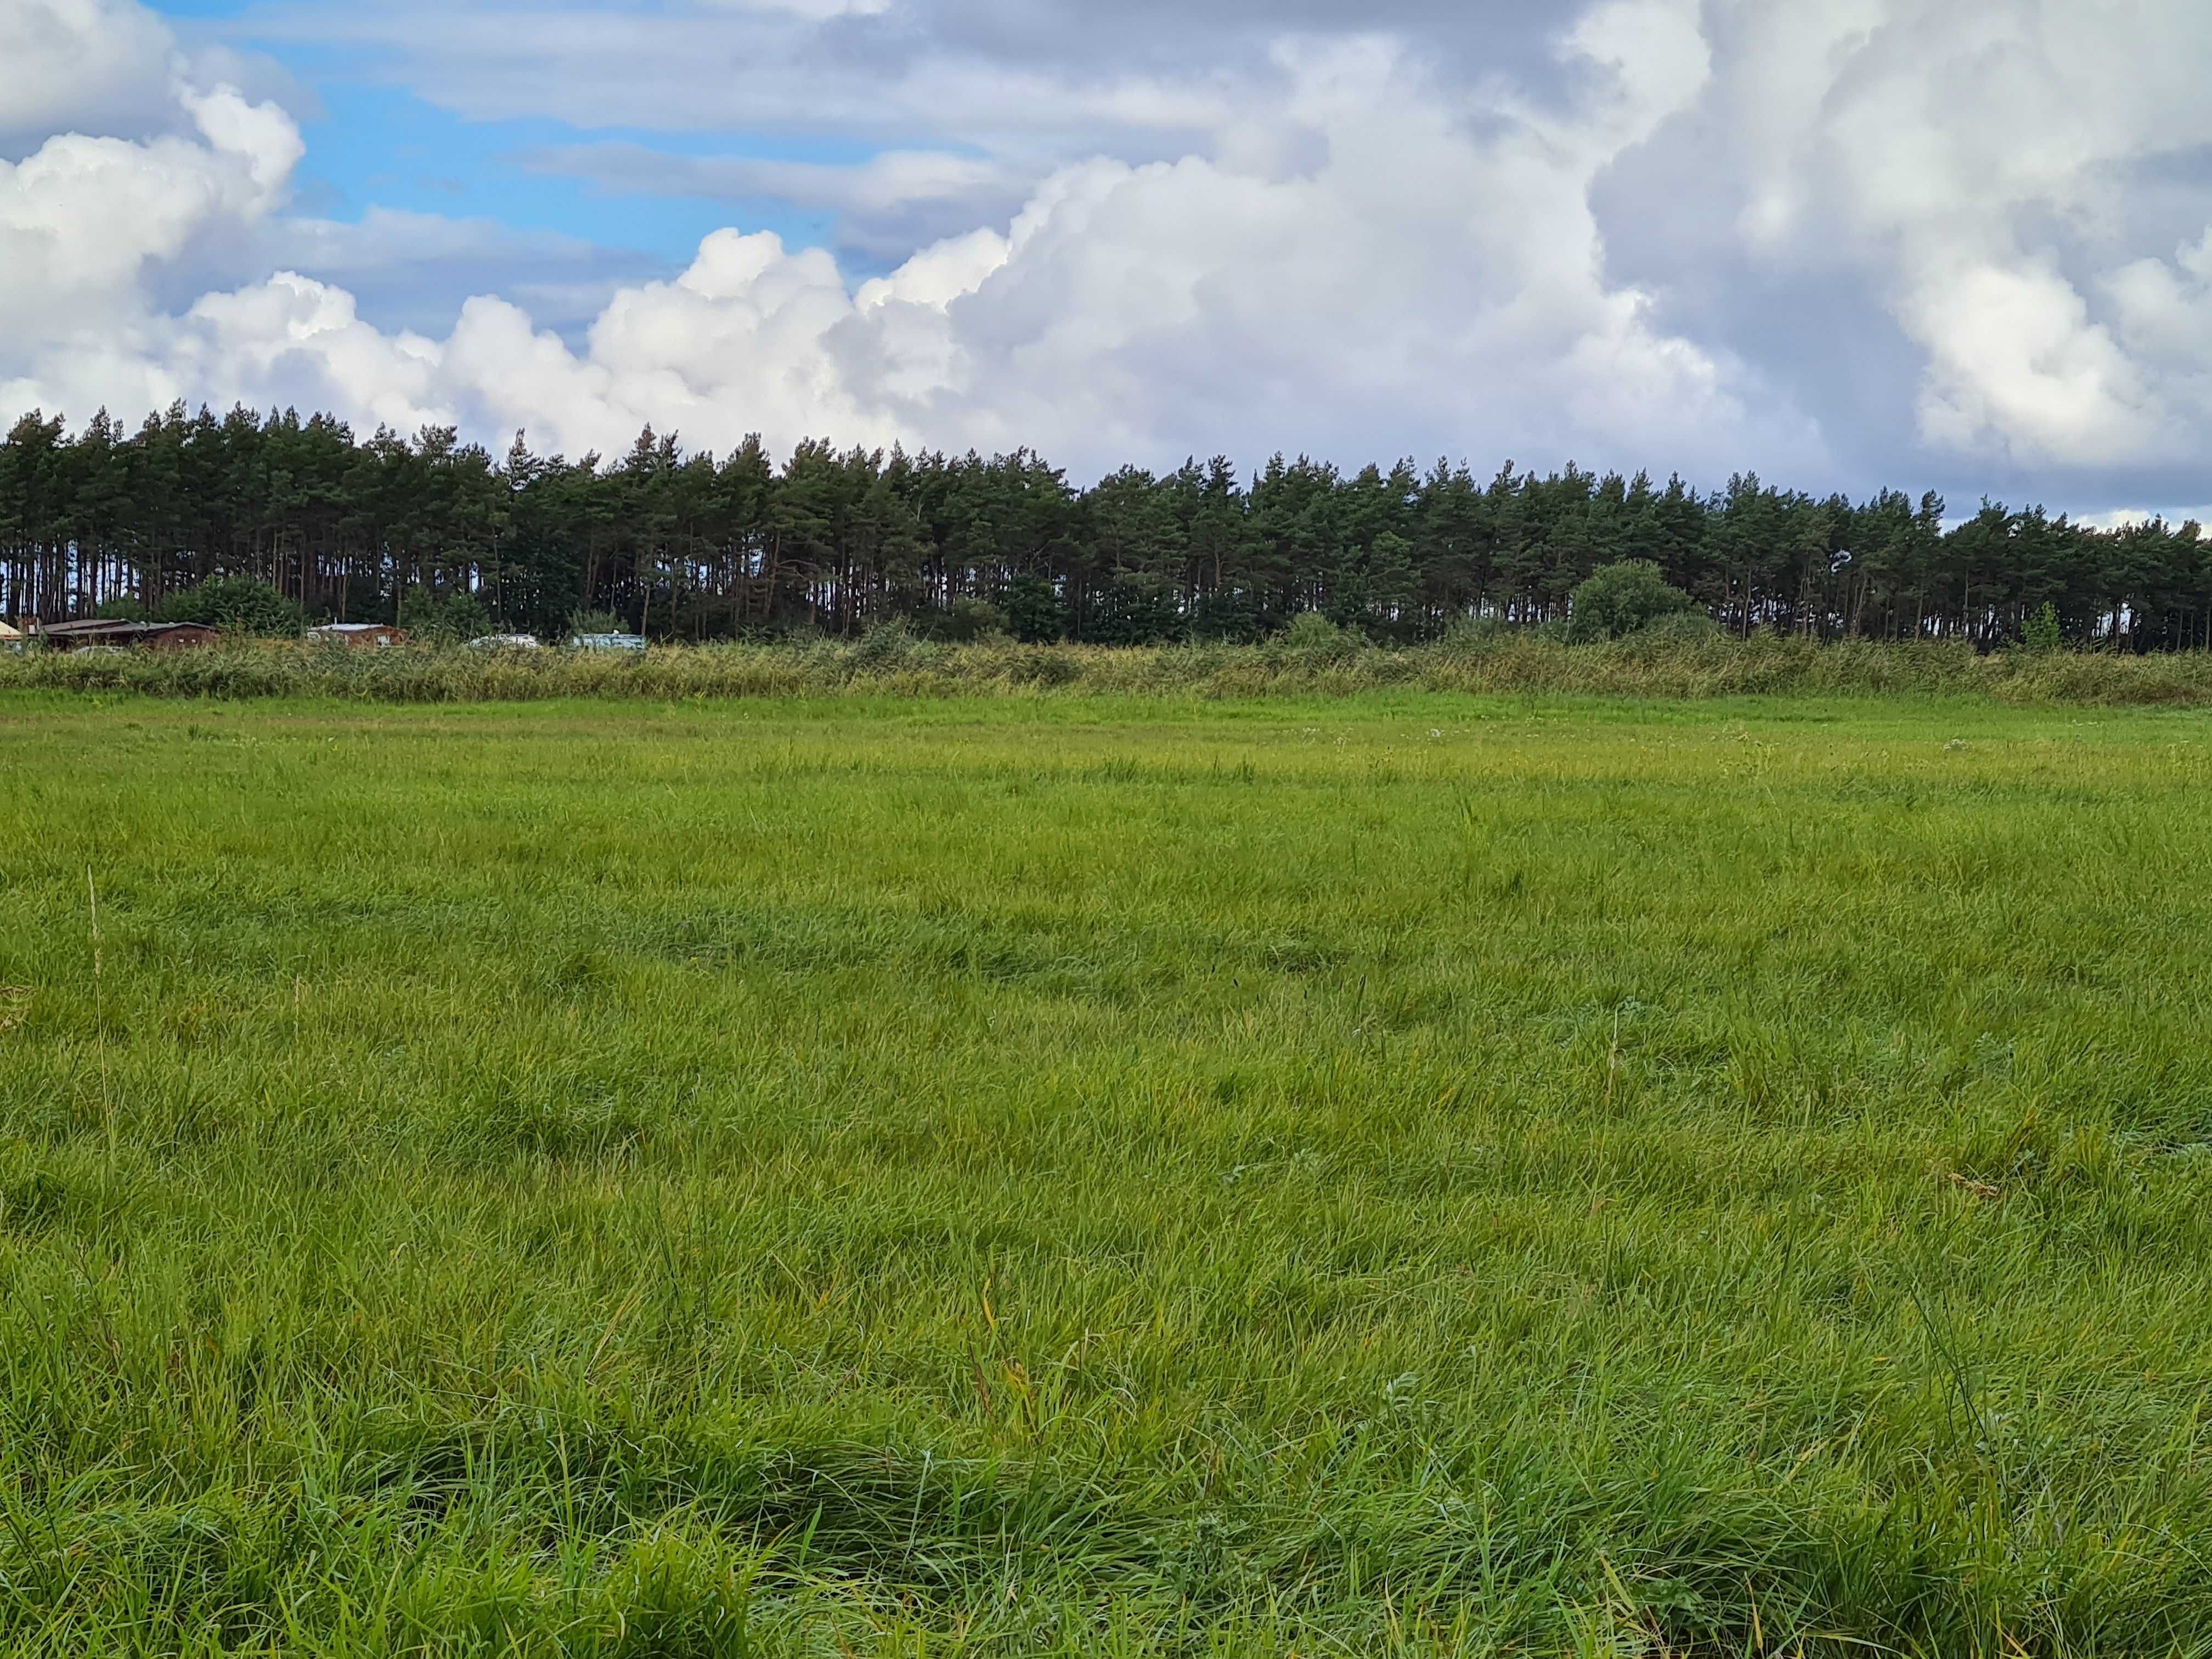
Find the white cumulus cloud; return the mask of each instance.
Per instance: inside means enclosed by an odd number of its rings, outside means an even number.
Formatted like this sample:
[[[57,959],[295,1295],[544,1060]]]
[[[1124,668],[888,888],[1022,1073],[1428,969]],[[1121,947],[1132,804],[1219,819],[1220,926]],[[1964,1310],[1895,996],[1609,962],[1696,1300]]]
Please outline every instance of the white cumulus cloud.
[[[34,143],[82,122],[104,131],[138,128],[145,110],[165,106],[177,54],[174,41],[158,19],[132,0],[10,0],[0,9],[0,145],[29,136]]]
[[[2124,208],[2136,169],[2212,145],[2212,107],[2202,93],[2212,58],[2212,9],[2187,0],[2094,0],[2039,6],[1995,0],[1724,0],[1713,8],[1728,48],[1715,111],[1741,170],[1738,222],[1752,250],[1787,264],[1834,262],[1858,269],[1923,360],[1911,412],[1923,438],[1938,451],[2077,470],[2169,462],[2193,452],[2212,413],[2193,368],[2172,360],[2159,338],[2201,330],[2202,286],[2141,262]]]
[[[183,257],[192,239],[270,220],[301,149],[289,120],[225,88],[173,88],[195,135],[139,140],[54,137],[0,185],[0,220],[39,241],[3,303],[36,325],[6,367],[15,396],[85,407],[182,396],[331,407],[361,422],[453,421],[485,437],[519,425],[568,452],[618,445],[647,422],[720,447],[757,428],[781,445],[805,435],[992,448],[1030,444],[1092,471],[1129,456],[1169,461],[1193,450],[1566,447],[1648,453],[1695,433],[1723,444],[1741,436],[1747,414],[1733,366],[1652,325],[1646,296],[1608,283],[1586,191],[1595,173],[1699,93],[1707,65],[1693,11],[1676,0],[1617,0],[1590,14],[1559,48],[1588,77],[1571,102],[1535,110],[1502,98],[1474,112],[1393,40],[1310,37],[1278,42],[1269,70],[1280,95],[1224,119],[1216,152],[1136,165],[1103,158],[1053,168],[1004,228],[985,225],[924,247],[884,277],[854,284],[829,253],[731,229],[708,236],[679,277],[618,288],[574,350],[506,298],[471,300],[442,337],[372,328],[345,289],[289,271],[206,297],[172,317],[146,301],[145,266]],[[905,163],[891,163],[855,186],[898,191]],[[1801,422],[1786,441],[1814,442]]]
[[[2212,196],[2197,166],[2212,144],[2212,10],[2185,1],[1600,0],[1559,20],[1532,56],[1465,7],[1380,0],[1361,18],[1317,0],[1209,13],[1197,60],[1061,8],[1017,27],[963,0],[778,5],[672,0],[659,22],[562,0],[539,13],[459,3],[432,55],[407,7],[270,14],[272,28],[390,52],[431,96],[514,114],[596,70],[611,118],[711,125],[708,82],[728,70],[750,119],[877,132],[884,147],[850,161],[664,157],[633,139],[544,149],[531,162],[617,188],[789,202],[835,214],[884,258],[874,276],[741,225],[708,235],[680,275],[644,282],[566,240],[374,210],[358,227],[295,216],[299,128],[130,0],[0,0],[0,46],[39,70],[0,87],[0,402],[131,414],[172,398],[329,407],[359,422],[450,422],[494,442],[515,426],[568,453],[619,446],[646,422],[719,448],[743,435],[1043,450],[1080,472],[1223,450],[1249,460],[1279,447],[1350,459],[1404,453],[1683,468],[1709,482],[1741,465],[1820,483],[1876,456],[2091,481],[2104,506],[2156,496],[2212,429]],[[531,248],[546,270],[394,331],[363,315],[390,316],[388,249],[464,274]]]

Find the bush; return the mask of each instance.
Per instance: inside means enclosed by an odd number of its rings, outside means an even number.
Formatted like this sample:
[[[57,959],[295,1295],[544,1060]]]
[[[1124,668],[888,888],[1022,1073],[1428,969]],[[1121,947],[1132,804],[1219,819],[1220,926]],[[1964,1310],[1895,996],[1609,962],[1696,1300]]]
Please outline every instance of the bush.
[[[1079,623],[1083,642],[1111,647],[1152,647],[1188,635],[1189,623],[1182,613],[1178,594],[1162,582],[1122,577],[1090,591]]]
[[[1614,639],[1638,632],[1660,618],[1685,613],[1695,608],[1691,596],[1667,582],[1658,566],[1650,560],[1623,560],[1599,568],[1571,592],[1567,638],[1576,643]]]
[[[1004,635],[1009,632],[1007,614],[998,606],[981,599],[964,597],[954,599],[949,606],[927,617],[922,631],[927,638],[956,643],[969,643]]]
[[[441,595],[428,587],[417,586],[409,591],[398,605],[398,625],[410,635],[425,641],[447,642],[470,640],[492,633],[494,624],[489,611],[473,592],[461,591]]]
[[[1200,595],[1192,611],[1189,631],[1195,639],[1249,644],[1260,639],[1262,631],[1260,611],[1252,598],[1242,592],[1217,590]]]
[[[2023,642],[2029,651],[2047,652],[2057,650],[2063,641],[2060,619],[2053,604],[2046,601],[2027,618],[2023,629]]]
[[[220,577],[171,595],[156,609],[156,620],[203,624],[234,635],[255,638],[297,638],[302,631],[303,619],[300,605],[266,583],[247,576]]]
[[[1024,644],[1045,643],[1060,640],[1066,629],[1066,611],[1052,583],[1038,576],[1024,574],[1010,580],[1005,593],[1003,609],[1009,631]]]
[[[611,611],[587,610],[573,613],[567,623],[568,637],[628,632],[627,624],[622,617]]]

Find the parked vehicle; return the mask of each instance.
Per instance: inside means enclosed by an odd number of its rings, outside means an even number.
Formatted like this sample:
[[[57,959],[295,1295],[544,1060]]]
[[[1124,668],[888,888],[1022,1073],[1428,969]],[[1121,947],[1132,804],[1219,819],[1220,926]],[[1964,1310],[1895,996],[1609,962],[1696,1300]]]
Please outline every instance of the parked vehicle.
[[[465,641],[468,649],[488,651],[535,651],[542,648],[542,642],[533,635],[526,633],[489,634]]]
[[[641,653],[647,649],[647,640],[641,635],[624,633],[575,635],[568,641],[571,649]]]

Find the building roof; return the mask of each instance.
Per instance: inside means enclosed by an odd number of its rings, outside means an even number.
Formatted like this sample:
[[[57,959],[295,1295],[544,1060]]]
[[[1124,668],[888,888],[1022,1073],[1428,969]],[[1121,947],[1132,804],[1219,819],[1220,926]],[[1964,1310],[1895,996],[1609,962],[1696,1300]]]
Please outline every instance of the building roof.
[[[64,638],[149,638],[167,633],[190,629],[213,632],[206,624],[185,622],[144,622],[119,619],[93,618],[46,623],[40,630],[44,635]]]
[[[307,630],[312,634],[342,635],[356,635],[374,632],[398,633],[398,629],[393,625],[373,623],[334,623],[319,626]]]

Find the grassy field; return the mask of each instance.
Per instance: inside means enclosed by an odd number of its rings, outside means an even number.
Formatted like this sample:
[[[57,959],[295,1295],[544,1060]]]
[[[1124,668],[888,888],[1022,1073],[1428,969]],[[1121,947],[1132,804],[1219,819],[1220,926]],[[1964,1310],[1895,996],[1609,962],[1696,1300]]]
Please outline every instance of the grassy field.
[[[217,705],[19,691],[0,699],[0,1639],[8,1654],[1728,1653],[2212,1653],[2212,715],[2012,708],[1970,700],[1650,703],[1377,693],[1351,700],[1016,699],[380,708],[293,700]]]

